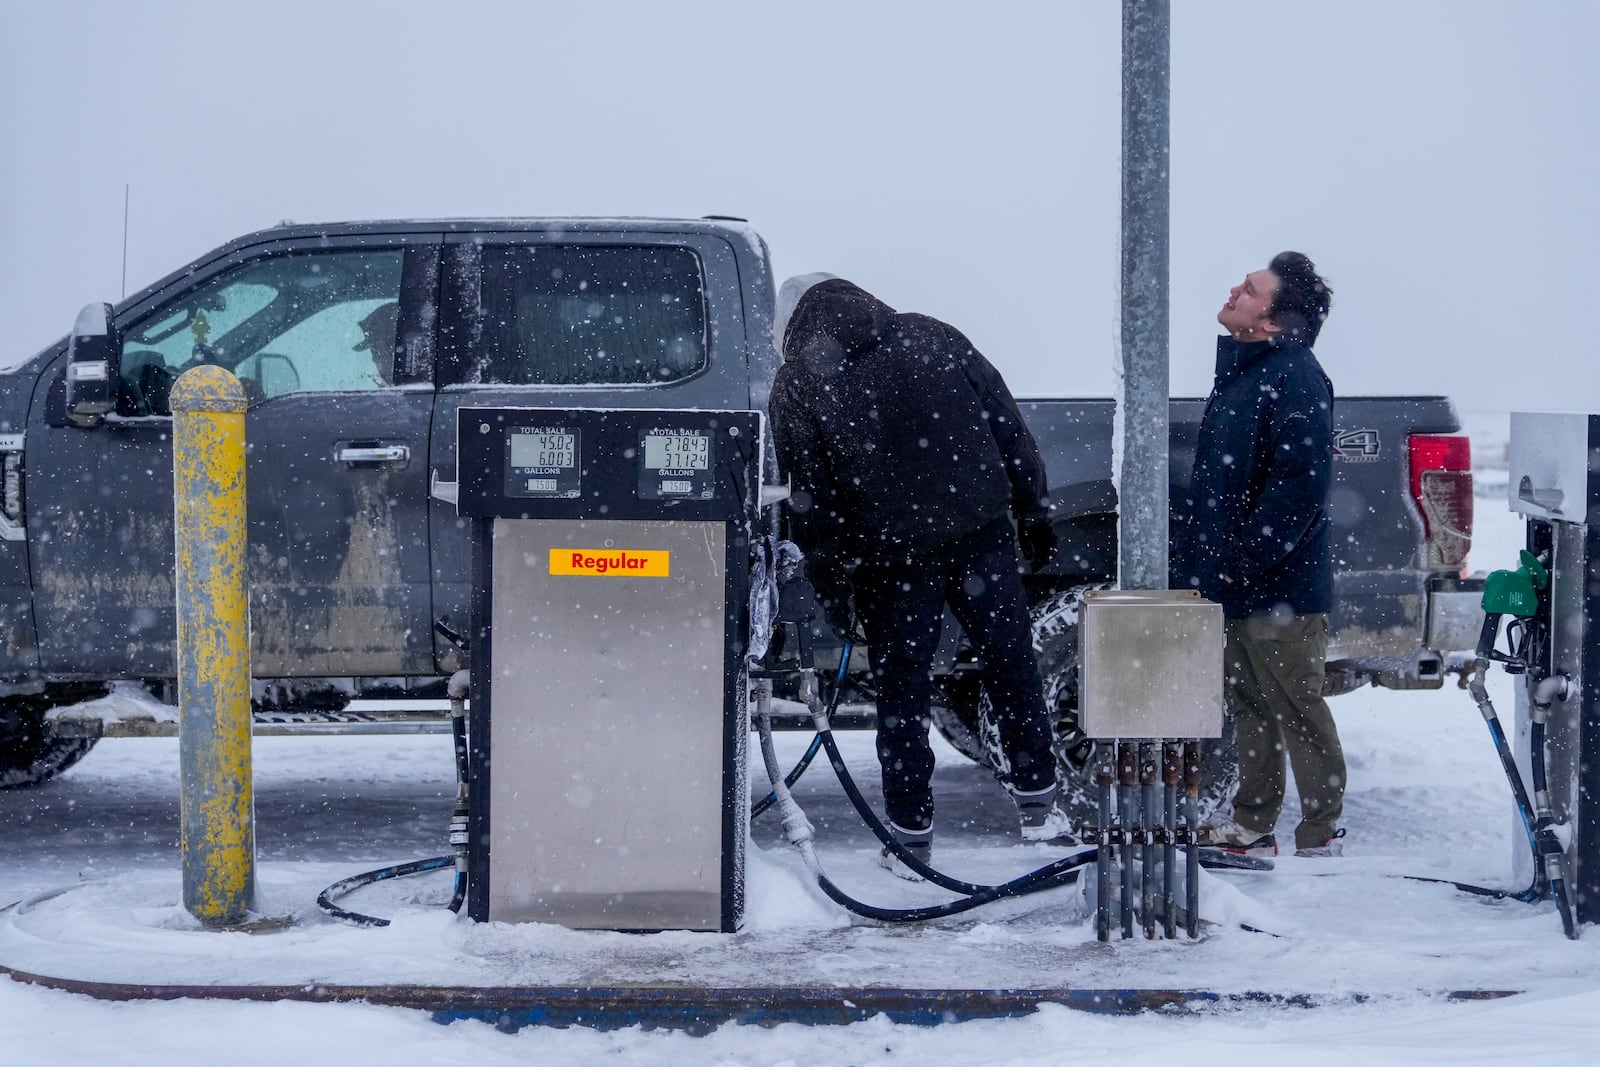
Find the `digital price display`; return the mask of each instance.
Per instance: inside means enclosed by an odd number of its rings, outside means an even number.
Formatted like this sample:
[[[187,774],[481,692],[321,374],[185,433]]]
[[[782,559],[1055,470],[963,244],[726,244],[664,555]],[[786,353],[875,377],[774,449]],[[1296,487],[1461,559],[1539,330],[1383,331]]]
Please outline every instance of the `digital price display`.
[[[645,467],[654,470],[675,470],[705,471],[709,469],[709,437],[702,433],[660,433],[646,436],[644,440],[645,452]]]
[[[516,426],[507,435],[506,496],[550,498],[576,498],[581,493],[581,473],[578,461],[579,439],[577,428],[570,427],[535,426]]]
[[[712,442],[709,432],[704,430],[658,427],[641,430],[639,451],[642,459],[639,483],[639,498],[655,500],[679,498],[705,500],[712,499],[715,492],[711,469]]]

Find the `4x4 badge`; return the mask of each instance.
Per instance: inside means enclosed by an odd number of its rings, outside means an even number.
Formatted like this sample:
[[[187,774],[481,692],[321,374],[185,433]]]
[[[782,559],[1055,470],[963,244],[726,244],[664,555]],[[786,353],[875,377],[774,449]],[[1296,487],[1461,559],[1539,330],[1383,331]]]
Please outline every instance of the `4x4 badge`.
[[[1374,462],[1378,459],[1381,449],[1379,433],[1376,429],[1336,430],[1333,442],[1333,451],[1336,458],[1356,462]]]

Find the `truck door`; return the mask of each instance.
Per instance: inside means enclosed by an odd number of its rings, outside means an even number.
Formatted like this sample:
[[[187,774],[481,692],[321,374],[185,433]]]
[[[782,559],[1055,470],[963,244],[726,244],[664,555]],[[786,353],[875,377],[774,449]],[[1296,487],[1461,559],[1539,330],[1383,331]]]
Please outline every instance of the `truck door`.
[[[749,377],[739,271],[729,242],[707,233],[572,231],[558,232],[477,233],[446,238],[441,284],[440,393],[434,416],[430,462],[439,480],[456,480],[456,420],[459,407],[481,405],[641,408],[743,408],[749,405]],[[451,504],[434,499],[431,518],[436,616],[458,631],[467,630],[470,570],[466,525]],[[466,666],[449,643],[438,637],[435,646],[441,671]]]
[[[236,373],[249,399],[246,434],[252,670],[257,677],[388,675],[429,672],[432,664],[426,504],[437,236],[411,235],[276,242],[238,251],[118,315],[123,337],[117,412],[97,427],[59,425],[59,404],[34,402],[35,420],[58,423],[28,434],[30,534],[42,667],[52,675],[171,677],[175,670],[170,388],[178,375],[198,362],[214,362]],[[42,381],[60,378],[59,360]]]

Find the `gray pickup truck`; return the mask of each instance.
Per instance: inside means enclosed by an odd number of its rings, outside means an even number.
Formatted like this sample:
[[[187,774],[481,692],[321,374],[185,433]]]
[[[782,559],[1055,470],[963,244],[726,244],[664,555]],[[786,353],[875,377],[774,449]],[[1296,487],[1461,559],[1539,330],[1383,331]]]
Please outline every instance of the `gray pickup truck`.
[[[170,389],[175,377],[198,363],[223,365],[247,391],[249,581],[258,722],[366,724],[383,715],[339,711],[353,697],[435,696],[463,658],[451,634],[468,629],[469,573],[466,527],[429,486],[455,477],[455,414],[462,405],[763,408],[777,362],[771,335],[773,284],[765,242],[739,220],[520,219],[406,221],[279,227],[239,237],[116,305],[90,305],[69,337],[0,374],[0,787],[40,783],[78,760],[103,732],[99,719],[72,717],[69,706],[104,694],[113,680],[135,680],[171,700],[175,670]],[[1450,402],[1440,398],[1341,398],[1333,514],[1339,550],[1333,684],[1439,685],[1446,650],[1428,639],[1431,591],[1459,576],[1470,530],[1471,468]],[[1053,568],[1031,580],[1049,673],[1063,716],[1071,714],[1076,595],[1113,577],[1117,545],[1109,400],[1036,400],[1023,410],[1047,457],[1063,547]],[[942,662],[941,730],[981,759],[979,705],[958,647]],[[1172,471],[1179,490],[1190,465],[1200,402],[1173,402]]]

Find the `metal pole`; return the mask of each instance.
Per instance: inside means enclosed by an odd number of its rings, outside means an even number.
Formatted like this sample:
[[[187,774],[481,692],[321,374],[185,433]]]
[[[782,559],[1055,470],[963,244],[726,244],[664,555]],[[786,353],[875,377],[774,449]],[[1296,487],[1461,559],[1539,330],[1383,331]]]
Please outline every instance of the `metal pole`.
[[[1119,585],[1126,589],[1166,589],[1168,583],[1169,371],[1168,367],[1170,26],[1169,0],[1123,0],[1121,315],[1121,374],[1119,498]]]
[[[254,900],[254,855],[248,610],[245,571],[246,515],[245,480],[245,393],[234,375],[219,367],[201,365],[182,374],[171,391],[175,514],[177,642],[179,702],[181,842],[184,907],[206,926],[235,926],[245,920]]]

